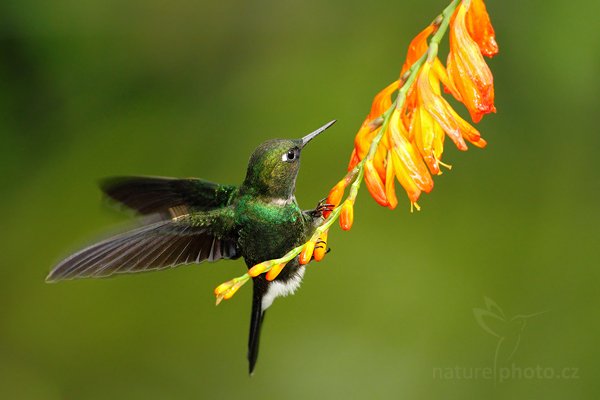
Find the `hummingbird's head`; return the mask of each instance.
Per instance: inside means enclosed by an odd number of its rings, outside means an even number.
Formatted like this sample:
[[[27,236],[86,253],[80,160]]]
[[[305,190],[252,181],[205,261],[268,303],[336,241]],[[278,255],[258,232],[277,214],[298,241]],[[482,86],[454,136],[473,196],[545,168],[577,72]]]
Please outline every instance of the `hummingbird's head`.
[[[243,190],[260,196],[284,200],[292,199],[295,189],[296,178],[299,170],[301,152],[307,143],[335,123],[334,120],[300,139],[291,140],[287,139],[275,139],[267,141],[257,147],[250,158],[246,176],[243,186]]]

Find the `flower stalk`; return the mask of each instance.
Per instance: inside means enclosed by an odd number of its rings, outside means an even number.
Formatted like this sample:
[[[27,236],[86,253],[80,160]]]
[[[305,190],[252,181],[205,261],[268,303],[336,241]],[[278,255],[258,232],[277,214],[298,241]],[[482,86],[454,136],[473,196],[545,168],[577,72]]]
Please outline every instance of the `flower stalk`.
[[[342,230],[350,230],[354,219],[354,206],[363,178],[373,198],[381,205],[394,209],[398,203],[393,182],[397,180],[407,193],[411,209],[420,210],[417,200],[422,192],[429,193],[433,187],[432,175],[440,175],[439,165],[452,168],[441,161],[444,135],[448,135],[460,150],[467,150],[465,140],[478,147],[485,147],[486,143],[480,136],[479,132],[457,114],[443,97],[440,90],[440,82],[445,90],[466,106],[474,122],[478,122],[485,113],[494,112],[492,75],[481,55],[490,57],[499,52],[483,0],[453,0],[434,21],[412,40],[400,78],[381,91],[375,98],[370,112],[357,134],[347,174],[331,190],[327,200],[334,208],[325,212],[323,221],[315,230],[308,242],[292,249],[281,258],[263,262],[253,267],[245,274],[221,285],[215,289],[218,305],[221,300],[231,298],[239,288],[251,278],[265,273],[268,280],[274,280],[288,262],[298,257],[300,265],[307,265],[313,258],[319,262],[325,255],[328,231],[338,219]],[[450,27],[450,51],[446,70],[438,58],[439,44]],[[397,91],[395,99],[391,101],[391,95]],[[344,195],[349,185],[349,189],[345,200]]]

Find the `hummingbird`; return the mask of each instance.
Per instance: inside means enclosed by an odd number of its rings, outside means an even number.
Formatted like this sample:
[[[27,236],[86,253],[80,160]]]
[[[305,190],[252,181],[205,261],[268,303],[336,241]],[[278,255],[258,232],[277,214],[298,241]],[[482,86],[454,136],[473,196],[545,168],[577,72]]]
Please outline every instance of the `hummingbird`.
[[[323,213],[334,207],[321,200],[315,209],[301,210],[295,197],[295,189],[302,151],[308,143],[337,121],[333,120],[318,129],[299,139],[273,139],[260,144],[251,155],[243,183],[239,186],[218,184],[198,178],[171,178],[136,176],[107,178],[99,185],[107,197],[148,218],[142,226],[91,245],[66,258],[52,269],[46,280],[50,282],[79,278],[97,278],[120,274],[160,270],[186,264],[243,258],[248,268],[261,262],[282,257],[290,250],[308,241],[323,219]],[[261,328],[266,311],[277,297],[293,294],[300,286],[305,270],[296,256],[273,281],[267,281],[263,273],[253,279],[253,292],[247,355],[249,366],[249,374],[253,373],[258,357]]]

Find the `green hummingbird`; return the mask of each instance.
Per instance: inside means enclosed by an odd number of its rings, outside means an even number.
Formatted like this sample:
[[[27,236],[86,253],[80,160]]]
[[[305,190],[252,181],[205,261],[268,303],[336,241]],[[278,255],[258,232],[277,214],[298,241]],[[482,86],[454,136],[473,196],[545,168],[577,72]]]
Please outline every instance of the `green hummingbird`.
[[[47,282],[78,278],[98,278],[117,274],[159,270],[187,264],[243,257],[249,268],[261,262],[282,257],[290,250],[308,241],[323,218],[323,213],[333,207],[322,200],[313,210],[301,210],[295,198],[295,189],[302,150],[310,141],[335,123],[334,119],[308,135],[296,140],[277,139],[266,141],[256,148],[249,160],[245,180],[240,186],[216,184],[205,180],[192,178],[183,179],[155,177],[123,177],[109,178],[101,183],[101,188],[108,197],[143,215],[151,216],[143,226],[89,246],[61,261],[48,275]],[[253,278],[253,294],[247,357],[251,375],[257,362],[261,327],[266,311],[277,297],[293,294],[300,285],[305,269],[295,257],[273,281],[267,281],[263,274]]]

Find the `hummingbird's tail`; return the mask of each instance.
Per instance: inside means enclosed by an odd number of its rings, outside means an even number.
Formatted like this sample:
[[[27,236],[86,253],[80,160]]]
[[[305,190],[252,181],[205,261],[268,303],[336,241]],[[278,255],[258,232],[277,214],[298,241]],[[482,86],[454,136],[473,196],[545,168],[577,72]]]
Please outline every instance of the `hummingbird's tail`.
[[[265,311],[262,310],[262,295],[264,291],[257,288],[256,282],[254,285],[251,316],[247,358],[249,363],[249,374],[252,375],[258,358],[260,337],[261,327],[264,319]]]

